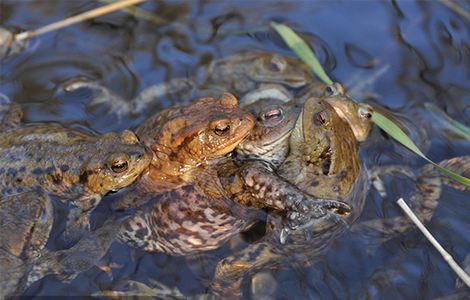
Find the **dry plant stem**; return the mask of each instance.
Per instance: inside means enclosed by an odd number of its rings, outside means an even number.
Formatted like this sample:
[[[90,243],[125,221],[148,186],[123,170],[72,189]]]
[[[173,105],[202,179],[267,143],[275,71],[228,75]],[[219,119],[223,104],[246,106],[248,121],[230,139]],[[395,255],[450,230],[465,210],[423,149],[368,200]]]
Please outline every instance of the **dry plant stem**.
[[[52,31],[86,20],[110,13],[124,8],[133,5],[146,1],[147,0],[124,0],[117,2],[94,9],[72,17],[50,24],[35,30],[23,32],[15,36],[15,40],[19,41],[27,39]]]
[[[159,25],[164,24],[169,22],[166,19],[159,17],[143,9],[141,9],[137,7],[127,7],[121,10],[124,11],[129,14],[137,18],[148,21],[152,22],[156,25]],[[108,3],[114,3],[117,1],[115,0],[100,0],[101,2]]]
[[[468,21],[470,22],[470,13],[466,11],[456,3],[454,1],[448,0],[440,0],[441,3],[446,6],[450,9],[454,11],[456,13],[462,16]]]
[[[438,251],[442,255],[444,259],[461,280],[470,288],[470,277],[455,261],[449,253],[444,250],[444,249],[426,228],[412,211],[403,199],[404,198],[400,198],[397,203],[407,215],[420,230],[424,235]]]

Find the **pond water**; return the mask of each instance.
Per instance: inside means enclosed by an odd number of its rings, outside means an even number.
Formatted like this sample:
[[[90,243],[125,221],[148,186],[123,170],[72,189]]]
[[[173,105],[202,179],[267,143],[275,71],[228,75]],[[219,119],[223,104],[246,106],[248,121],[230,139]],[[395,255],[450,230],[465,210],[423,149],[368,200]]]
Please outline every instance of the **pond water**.
[[[115,131],[134,127],[147,117],[174,104],[175,100],[162,97],[141,113],[121,118],[109,113],[105,105],[87,106],[92,94],[81,90],[67,94],[60,87],[66,80],[80,76],[99,82],[124,98],[131,99],[146,87],[175,78],[185,78],[197,74],[199,67],[213,60],[243,51],[257,49],[294,56],[265,25],[272,20],[285,22],[300,32],[313,46],[328,74],[335,80],[359,91],[356,95],[390,109],[402,119],[418,143],[433,161],[469,154],[470,143],[451,134],[422,104],[432,103],[460,122],[470,125],[470,21],[438,1],[421,2],[407,1],[189,1],[148,1],[139,7],[157,16],[159,20],[146,20],[118,12],[47,34],[33,40],[28,50],[2,62],[0,72],[0,92],[24,107],[26,122],[56,121],[66,124],[80,123],[100,132]],[[272,298],[429,299],[454,294],[456,276],[437,252],[419,232],[413,231],[374,247],[362,234],[346,233],[337,239],[319,263],[305,268],[284,267],[270,272],[273,282],[270,293]],[[50,275],[28,289],[25,295],[87,295],[103,290],[117,289],[126,278],[149,284],[153,280],[178,289],[185,296],[204,294],[215,261],[229,254],[231,241],[216,251],[191,257],[177,257],[160,253],[150,254],[115,242],[103,261],[117,265],[110,276],[95,266],[69,283],[63,283]],[[470,200],[468,194],[445,187],[435,214],[427,226],[460,265],[470,251]],[[96,1],[21,1],[3,0],[0,4],[0,25],[32,29],[96,7]],[[405,164],[414,168],[424,165],[423,161],[400,147],[376,129],[363,147],[363,159],[367,165]],[[374,190],[370,191],[361,217],[359,221],[402,214],[394,201],[401,196],[409,199],[414,191],[409,181],[388,176],[383,179],[389,193],[384,199]],[[461,1],[460,7],[470,13],[470,4]],[[246,295],[254,295],[245,283]]]

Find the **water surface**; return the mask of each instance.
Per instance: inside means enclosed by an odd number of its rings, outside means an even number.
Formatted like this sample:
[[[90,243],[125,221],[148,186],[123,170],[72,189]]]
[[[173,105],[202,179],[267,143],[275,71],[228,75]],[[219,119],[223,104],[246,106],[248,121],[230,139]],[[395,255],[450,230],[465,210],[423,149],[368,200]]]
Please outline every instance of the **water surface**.
[[[406,1],[389,2],[381,1],[275,1],[190,1],[149,1],[140,7],[160,17],[161,23],[139,19],[122,12],[115,13],[36,38],[28,50],[3,62],[0,71],[0,92],[23,105],[27,122],[56,121],[66,124],[80,123],[101,132],[116,131],[133,127],[152,114],[175,103],[175,99],[164,98],[153,103],[142,114],[120,119],[108,113],[105,105],[86,107],[92,96],[87,90],[66,94],[59,88],[66,80],[79,76],[98,81],[126,99],[131,99],[146,87],[172,79],[188,77],[197,73],[198,67],[208,64],[211,60],[249,49],[257,49],[293,55],[274,34],[265,29],[253,34],[254,29],[263,28],[269,20],[284,21],[302,33],[313,46],[331,77],[352,87],[359,85],[383,67],[387,71],[370,85],[365,85],[362,96],[399,114],[414,134],[417,142],[434,161],[469,154],[470,143],[446,134],[442,125],[423,109],[423,103],[431,102],[468,127],[470,119],[470,21],[452,11],[437,1],[422,2]],[[271,272],[275,282],[272,296],[276,298],[321,298],[430,299],[455,293],[455,275],[440,256],[416,230],[371,249],[369,241],[359,234],[347,233],[338,238],[320,263],[302,269],[284,268]],[[32,286],[25,294],[32,295],[84,295],[107,289],[117,288],[122,280],[129,278],[147,283],[152,279],[177,288],[185,295],[194,295],[206,292],[209,270],[201,270],[201,259],[214,261],[229,254],[229,245],[200,257],[175,257],[159,253],[149,254],[115,242],[104,260],[122,266],[113,270],[112,278],[96,267],[84,273],[67,285],[50,276]],[[470,204],[468,195],[446,187],[435,215],[428,226],[445,248],[461,263],[470,251]],[[96,1],[19,1],[3,0],[0,4],[0,25],[32,29],[96,7]],[[375,129],[371,139],[364,145],[363,156],[367,165],[402,163],[417,168],[425,163],[396,144]],[[391,192],[384,200],[374,190],[370,191],[361,220],[402,214],[394,202],[399,196],[410,197],[413,192],[411,183],[401,184],[389,176],[384,180]],[[461,1],[462,8],[470,12],[470,4]],[[247,31],[251,34],[226,34]]]

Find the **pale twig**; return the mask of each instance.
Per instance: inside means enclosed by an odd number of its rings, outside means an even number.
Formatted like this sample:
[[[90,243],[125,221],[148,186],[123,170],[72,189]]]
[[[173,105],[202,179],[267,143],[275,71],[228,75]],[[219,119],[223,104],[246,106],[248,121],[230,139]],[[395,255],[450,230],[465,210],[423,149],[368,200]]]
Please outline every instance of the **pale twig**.
[[[470,22],[470,13],[465,10],[456,3],[454,1],[448,0],[440,0],[441,3],[446,6],[453,11],[458,14],[465,18],[466,20]]]
[[[148,21],[152,22],[157,25],[168,23],[166,19],[159,17],[145,10],[141,9],[137,7],[129,7],[122,9],[122,10],[131,15],[137,18]],[[117,1],[113,0],[100,0],[101,2],[108,3],[114,3]]]
[[[455,261],[449,253],[444,250],[444,249],[426,228],[412,211],[403,199],[404,198],[400,198],[397,203],[407,215],[420,230],[424,235],[438,251],[442,255],[444,259],[461,280],[470,288],[470,277]]]
[[[52,31],[86,20],[110,13],[123,8],[140,3],[147,0],[124,0],[118,2],[103,6],[83,13],[51,24],[45,26],[38,29],[24,32],[20,33],[15,36],[15,41],[20,41],[24,40]]]

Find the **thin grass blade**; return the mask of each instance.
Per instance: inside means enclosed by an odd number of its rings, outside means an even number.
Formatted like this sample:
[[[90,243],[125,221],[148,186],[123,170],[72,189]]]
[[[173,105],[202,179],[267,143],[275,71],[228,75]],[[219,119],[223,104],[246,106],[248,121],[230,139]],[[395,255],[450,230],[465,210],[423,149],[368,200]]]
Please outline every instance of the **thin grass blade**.
[[[427,161],[435,166],[443,173],[449,177],[469,187],[470,187],[470,179],[462,176],[456,173],[446,169],[442,167],[435,163],[425,156],[422,152],[406,134],[393,122],[383,115],[375,111],[372,116],[372,121],[389,135],[396,140],[413,152],[420,156]]]
[[[437,116],[441,122],[445,124],[447,128],[456,134],[465,139],[470,140],[470,128],[459,122],[453,119],[449,116],[442,110],[435,105],[431,103],[424,103],[425,107]]]
[[[304,40],[297,35],[291,28],[283,24],[272,22],[270,24],[282,38],[285,42],[297,55],[301,59],[310,67],[316,76],[326,84],[332,84],[333,82],[326,73],[311,49]]]
[[[282,38],[286,43],[297,55],[305,63],[310,67],[317,77],[327,84],[331,84],[333,83],[326,73],[313,52],[306,42],[301,39],[291,28],[283,24],[272,22],[270,24]],[[372,116],[372,121],[393,138],[406,147],[433,165],[443,173],[449,177],[465,185],[470,187],[470,179],[462,176],[444,168],[435,163],[425,156],[424,154],[404,132],[392,121],[385,116],[375,111]],[[466,127],[458,123],[453,123],[453,125],[461,131],[463,130],[464,134],[468,133]]]

